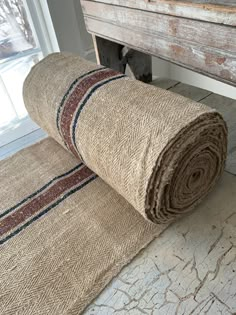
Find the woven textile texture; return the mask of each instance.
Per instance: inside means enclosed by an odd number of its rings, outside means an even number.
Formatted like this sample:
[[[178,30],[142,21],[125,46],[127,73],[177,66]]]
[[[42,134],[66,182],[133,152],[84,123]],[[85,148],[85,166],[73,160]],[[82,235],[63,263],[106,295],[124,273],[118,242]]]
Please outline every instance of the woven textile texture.
[[[207,194],[216,182],[223,170],[227,151],[227,130],[224,122],[219,114],[207,107],[165,90],[143,84],[105,67],[95,65],[69,53],[57,53],[48,56],[32,69],[24,84],[24,100],[30,116],[51,136],[0,163],[1,188],[0,225],[0,314],[79,314],[117,273],[144,247],[176,218],[193,209]]]
[[[82,158],[86,165],[127,200],[131,205],[145,217],[156,223],[166,223],[189,210],[207,194],[222,172],[226,155],[226,126],[220,115],[208,107],[162,89],[146,85],[138,81],[132,80],[125,76],[112,70],[96,66],[83,60],[78,56],[63,54],[54,54],[45,59],[32,70],[25,83],[24,94],[26,106],[32,118],[57,141],[65,146],[76,156]]]

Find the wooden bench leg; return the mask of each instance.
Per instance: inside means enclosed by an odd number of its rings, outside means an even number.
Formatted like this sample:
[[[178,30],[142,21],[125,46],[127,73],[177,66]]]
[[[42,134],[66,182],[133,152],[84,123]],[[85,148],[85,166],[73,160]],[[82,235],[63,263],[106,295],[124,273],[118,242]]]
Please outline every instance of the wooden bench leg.
[[[123,61],[122,50],[124,46],[114,42],[93,35],[93,39],[97,63],[113,69],[120,72],[125,73],[126,65]]]
[[[129,66],[132,73],[132,76],[138,80],[142,81],[147,83],[152,82],[152,61],[151,56],[136,50],[126,47],[124,47],[122,51],[123,59],[124,57]]]
[[[93,35],[93,39],[95,51],[96,55],[97,63],[108,67],[123,73],[125,73],[126,65],[128,64],[130,68],[133,77],[139,80],[147,83],[152,81],[152,67],[151,56],[127,47],[125,47],[122,45],[97,36]]]

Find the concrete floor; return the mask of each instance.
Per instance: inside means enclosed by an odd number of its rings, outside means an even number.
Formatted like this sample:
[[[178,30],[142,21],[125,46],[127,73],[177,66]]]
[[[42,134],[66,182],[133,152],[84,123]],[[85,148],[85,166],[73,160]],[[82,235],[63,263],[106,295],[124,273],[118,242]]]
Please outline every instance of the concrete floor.
[[[225,315],[236,314],[236,190],[236,177],[226,172],[219,184],[203,203],[192,213],[176,222],[166,230],[145,249],[141,251],[133,261],[124,268],[121,272],[86,310],[85,315],[140,315],[144,314],[153,315],[197,315],[202,314],[215,315],[220,314]]]

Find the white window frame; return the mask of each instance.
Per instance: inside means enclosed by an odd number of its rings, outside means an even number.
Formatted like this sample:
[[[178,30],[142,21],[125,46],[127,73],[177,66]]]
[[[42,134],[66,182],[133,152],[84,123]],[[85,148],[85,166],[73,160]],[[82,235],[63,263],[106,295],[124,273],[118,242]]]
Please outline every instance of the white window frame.
[[[28,14],[33,30],[36,34],[36,38],[38,38],[39,44],[42,50],[44,57],[50,53],[55,52],[60,50],[51,18],[48,6],[47,4],[47,0],[40,0],[36,1],[28,0],[23,0],[26,4],[26,10],[29,10],[29,14]]]
[[[59,51],[59,47],[50,14],[46,0],[40,0],[36,1],[28,0],[24,0],[25,7],[28,14],[28,18],[33,32],[36,36],[35,37],[36,41],[37,39],[43,55],[44,57],[50,53]],[[30,133],[39,129],[39,126],[32,121],[29,116],[28,116],[20,120],[15,123],[10,124],[9,127],[0,133],[0,147],[4,146]]]

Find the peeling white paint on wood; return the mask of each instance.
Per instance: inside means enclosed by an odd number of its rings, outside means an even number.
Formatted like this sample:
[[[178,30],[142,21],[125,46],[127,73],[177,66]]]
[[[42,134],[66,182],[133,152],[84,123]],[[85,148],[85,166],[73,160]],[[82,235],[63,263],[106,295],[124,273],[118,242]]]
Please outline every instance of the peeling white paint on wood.
[[[221,0],[212,1],[206,0],[194,0],[190,1],[174,0],[131,0],[89,0],[92,2],[99,2],[106,3],[114,5],[138,9],[140,10],[153,12],[176,16],[199,20],[212,22],[222,24],[236,26],[236,4],[234,0],[229,1]]]
[[[118,1],[119,4],[115,5],[113,0],[105,1],[106,3],[98,1],[81,0],[84,15],[87,29],[90,33],[141,51],[150,54],[154,55],[217,79],[221,81],[236,86],[236,28],[228,25],[224,25],[220,22],[214,23],[199,21],[199,16],[191,19],[186,19],[187,15],[179,16],[169,13],[162,14],[152,11],[146,2],[142,0],[138,1],[143,5],[148,6],[146,9],[138,9],[138,2],[134,1],[126,1],[127,4],[123,6],[122,1]],[[233,12],[236,26],[236,4],[227,8]],[[221,7],[221,12],[217,9],[215,13],[216,15],[225,10],[227,6]],[[182,2],[170,1],[175,7]],[[169,1],[156,1],[156,6]],[[205,9],[210,5],[209,2],[205,4]],[[198,7],[196,0],[195,3],[196,7]],[[225,3],[221,0],[221,4]]]

